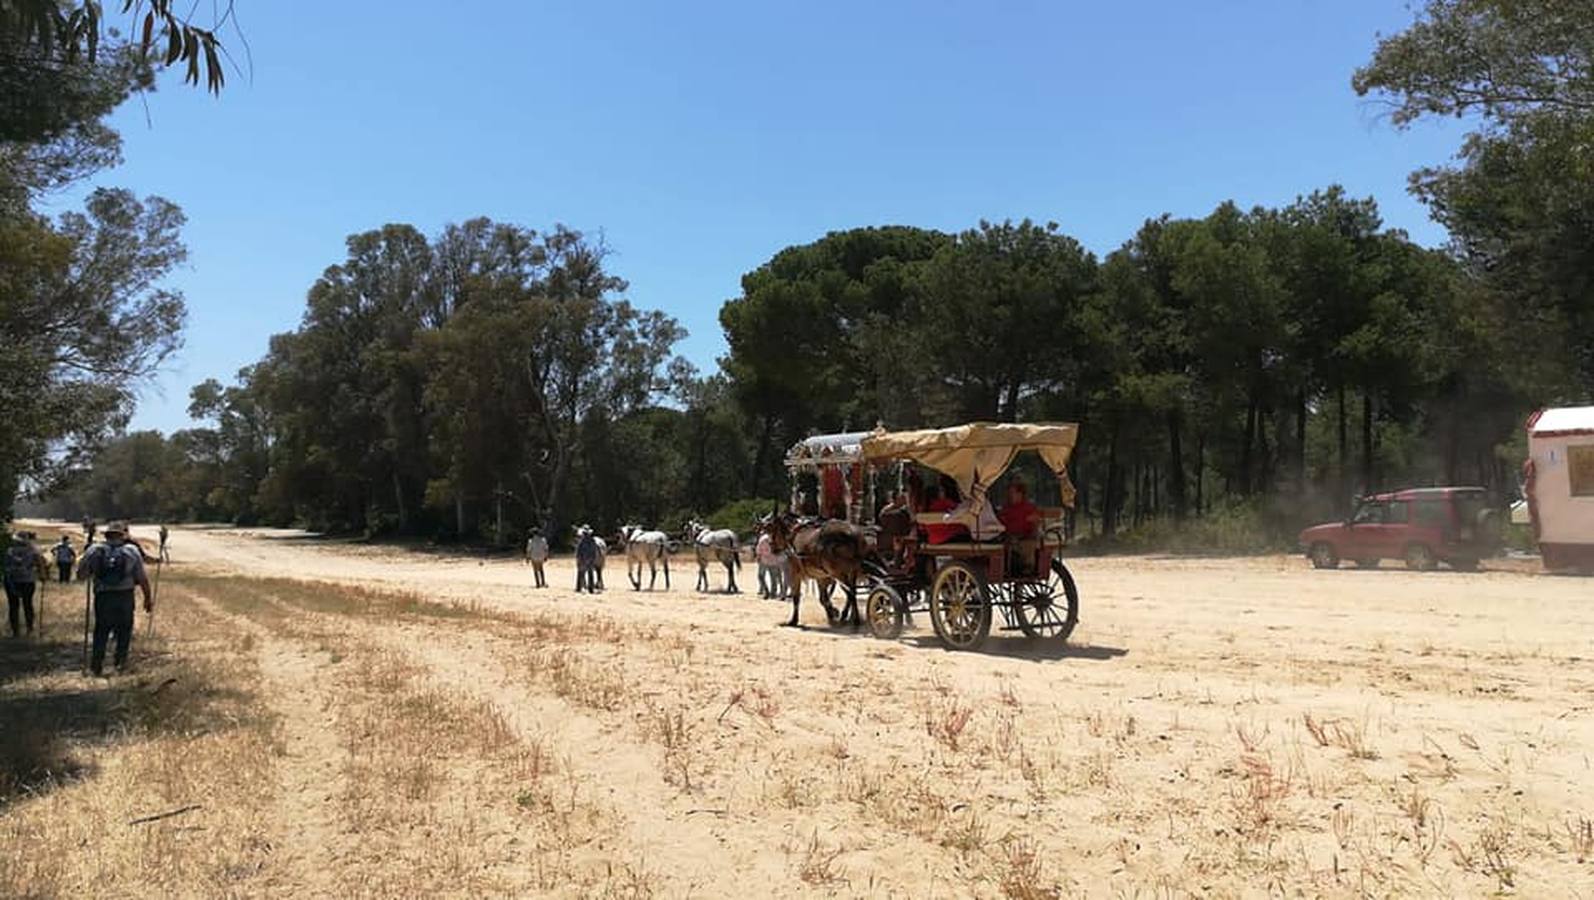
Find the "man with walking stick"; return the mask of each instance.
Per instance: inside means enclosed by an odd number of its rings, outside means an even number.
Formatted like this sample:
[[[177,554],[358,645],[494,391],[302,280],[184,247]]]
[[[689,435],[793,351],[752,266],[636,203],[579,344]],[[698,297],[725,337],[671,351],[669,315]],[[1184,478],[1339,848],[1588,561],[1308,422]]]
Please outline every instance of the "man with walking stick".
[[[92,647],[88,669],[97,677],[102,675],[106,645],[114,635],[116,642],[114,661],[118,671],[126,668],[134,627],[134,587],[142,592],[146,613],[153,613],[154,603],[142,553],[127,541],[128,531],[126,523],[114,522],[104,528],[105,541],[85,551],[78,567],[79,579],[92,578],[93,604]]]

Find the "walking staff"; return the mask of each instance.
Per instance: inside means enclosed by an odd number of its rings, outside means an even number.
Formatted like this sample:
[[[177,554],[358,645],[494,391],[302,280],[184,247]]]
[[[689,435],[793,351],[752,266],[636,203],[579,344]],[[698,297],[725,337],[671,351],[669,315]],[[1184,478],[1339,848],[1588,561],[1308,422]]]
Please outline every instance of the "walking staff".
[[[146,607],[148,615],[147,637],[153,637],[155,633],[155,606],[158,601],[161,573],[164,559],[157,557],[156,566],[156,572],[151,601]]]

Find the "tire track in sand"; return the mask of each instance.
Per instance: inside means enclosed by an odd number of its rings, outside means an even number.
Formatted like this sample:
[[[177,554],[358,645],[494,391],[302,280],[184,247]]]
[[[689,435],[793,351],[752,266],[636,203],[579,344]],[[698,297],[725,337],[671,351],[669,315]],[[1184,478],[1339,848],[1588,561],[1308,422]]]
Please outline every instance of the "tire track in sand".
[[[396,625],[367,628],[361,635],[423,664],[447,685],[500,708],[521,740],[543,740],[559,749],[560,758],[610,797],[609,806],[623,823],[617,836],[626,856],[642,858],[649,865],[668,860],[668,869],[659,873],[671,882],[666,894],[686,896],[744,896],[753,884],[768,895],[784,896],[811,892],[794,880],[783,848],[793,840],[792,832],[768,820],[702,808],[702,799],[689,796],[663,780],[658,748],[619,738],[615,724],[584,708],[517,684],[493,658],[489,646],[507,642],[473,625],[463,633],[433,626]],[[631,721],[623,712],[612,717]]]
[[[192,600],[218,617],[235,623],[257,641],[257,659],[262,682],[260,693],[277,719],[281,751],[277,773],[279,786],[271,825],[273,880],[280,888],[305,895],[330,896],[339,892],[337,877],[344,860],[352,856],[352,841],[338,811],[337,799],[346,784],[341,763],[345,755],[314,651],[297,640],[283,637],[246,615],[229,612],[196,591]]]

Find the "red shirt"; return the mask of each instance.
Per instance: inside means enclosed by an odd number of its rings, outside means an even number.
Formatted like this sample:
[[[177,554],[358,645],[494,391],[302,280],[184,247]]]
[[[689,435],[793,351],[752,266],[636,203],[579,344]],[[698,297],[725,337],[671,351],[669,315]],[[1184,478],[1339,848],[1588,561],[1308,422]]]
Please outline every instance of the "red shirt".
[[[1008,534],[1016,538],[1025,538],[1033,536],[1038,526],[1040,515],[1038,508],[1027,499],[1009,504],[999,513],[999,518]]]
[[[967,527],[960,523],[948,523],[944,524],[930,524],[924,526],[929,544],[945,543],[961,537],[966,539],[970,536]],[[944,497],[932,501],[927,508],[926,512],[942,513],[955,509],[957,504]]]

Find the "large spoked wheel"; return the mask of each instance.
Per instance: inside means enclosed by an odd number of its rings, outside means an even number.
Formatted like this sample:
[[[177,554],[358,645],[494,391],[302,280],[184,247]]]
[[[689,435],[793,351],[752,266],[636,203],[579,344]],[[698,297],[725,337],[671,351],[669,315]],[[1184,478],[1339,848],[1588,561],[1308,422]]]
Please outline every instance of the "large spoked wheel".
[[[866,599],[865,610],[871,634],[876,638],[886,640],[896,640],[903,632],[906,606],[900,594],[888,584],[877,584],[869,593]]]
[[[961,561],[954,561],[945,566],[936,576],[931,588],[930,613],[932,625],[937,635],[949,649],[972,650],[981,646],[988,635],[992,621],[990,598],[983,580],[973,568]]]
[[[1018,626],[1027,637],[1066,641],[1078,623],[1079,603],[1078,589],[1070,573],[1060,560],[1053,560],[1050,575],[1046,581],[1015,585],[1013,607]]]

